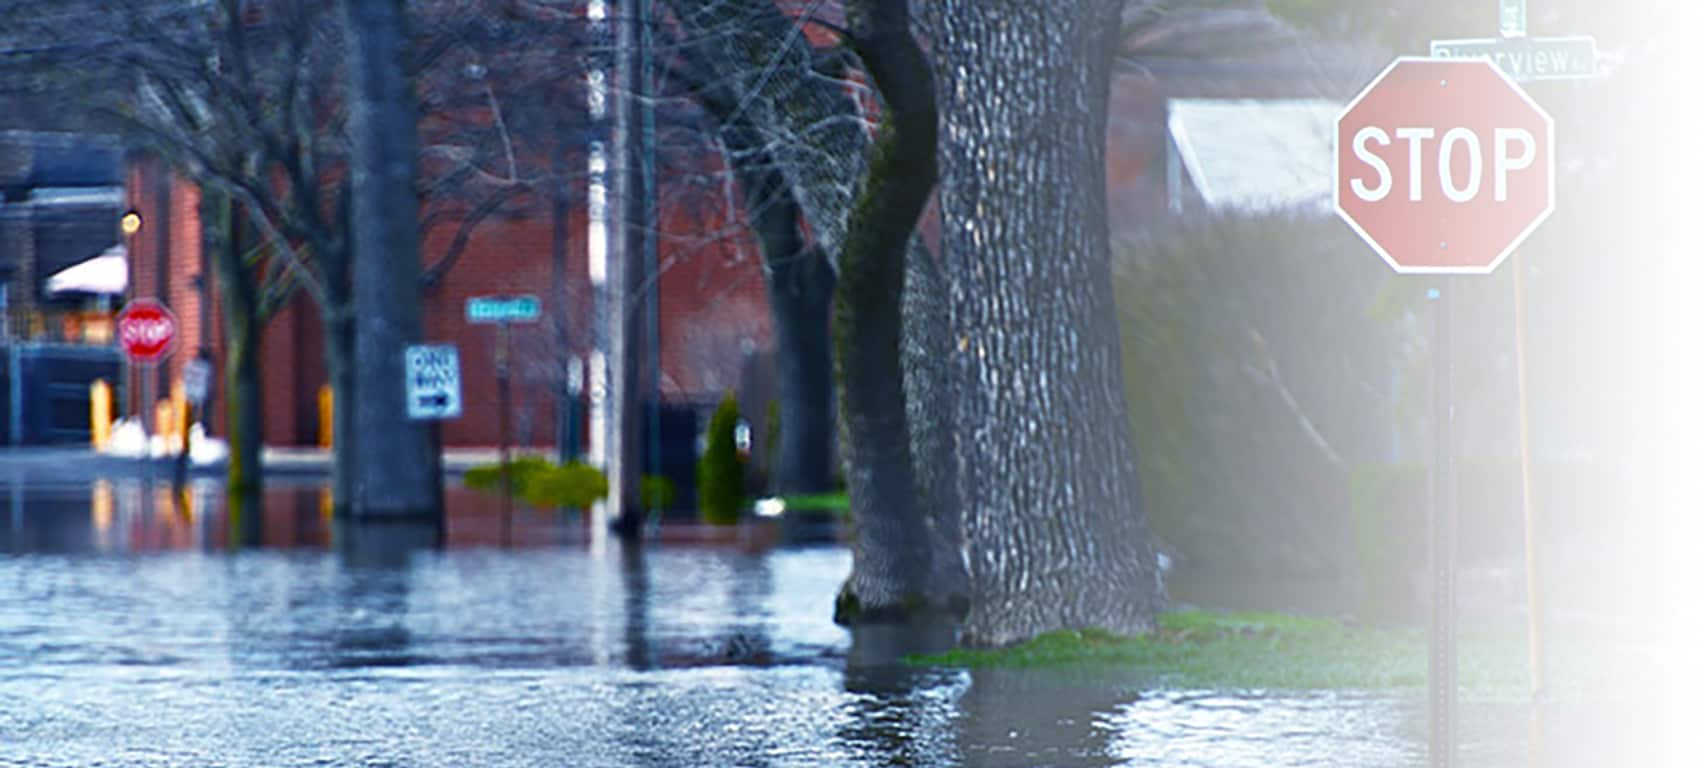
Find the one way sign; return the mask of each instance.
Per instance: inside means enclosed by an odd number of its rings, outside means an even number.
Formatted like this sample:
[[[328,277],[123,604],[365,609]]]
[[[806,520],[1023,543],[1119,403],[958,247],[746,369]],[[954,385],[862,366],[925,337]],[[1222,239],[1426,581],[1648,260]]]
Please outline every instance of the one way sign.
[[[436,420],[457,418],[462,415],[461,380],[457,348],[451,345],[415,345],[406,349],[406,395],[409,418],[416,420]]]

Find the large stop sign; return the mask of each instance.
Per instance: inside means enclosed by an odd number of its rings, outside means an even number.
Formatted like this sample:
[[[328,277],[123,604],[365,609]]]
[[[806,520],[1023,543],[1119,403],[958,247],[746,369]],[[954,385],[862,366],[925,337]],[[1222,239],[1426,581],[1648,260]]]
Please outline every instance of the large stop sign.
[[[117,336],[122,349],[133,363],[147,364],[155,363],[170,354],[176,338],[177,326],[176,318],[170,310],[153,299],[141,298],[129,302],[120,313],[116,322]]]
[[[1554,210],[1554,130],[1552,118],[1494,64],[1485,60],[1401,58],[1380,74],[1337,119],[1335,198],[1337,212],[1399,273],[1490,273]]]

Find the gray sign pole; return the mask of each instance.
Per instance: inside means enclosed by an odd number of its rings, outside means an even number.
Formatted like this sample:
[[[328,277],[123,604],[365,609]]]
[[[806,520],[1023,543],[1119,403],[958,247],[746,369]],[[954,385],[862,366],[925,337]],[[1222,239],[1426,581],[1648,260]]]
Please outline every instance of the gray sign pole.
[[[1432,589],[1428,668],[1430,739],[1430,768],[1452,768],[1457,763],[1457,674],[1456,547],[1457,513],[1453,447],[1454,387],[1452,315],[1452,296],[1457,278],[1445,275],[1437,280],[1438,288],[1430,291],[1433,319],[1431,392],[1431,461],[1429,483],[1429,555]]]

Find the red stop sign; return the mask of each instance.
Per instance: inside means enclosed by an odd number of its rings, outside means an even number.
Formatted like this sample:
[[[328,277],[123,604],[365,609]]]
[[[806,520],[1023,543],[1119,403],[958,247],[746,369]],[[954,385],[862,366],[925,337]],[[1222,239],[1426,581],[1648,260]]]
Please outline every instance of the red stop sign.
[[[1335,209],[1398,273],[1490,273],[1553,212],[1555,194],[1554,125],[1550,116],[1496,66],[1485,60],[1400,58],[1378,76],[1337,119]]]
[[[176,318],[170,310],[153,299],[142,298],[131,301],[119,314],[116,323],[118,340],[123,350],[132,362],[145,364],[157,362],[170,354],[176,339],[177,325]]]

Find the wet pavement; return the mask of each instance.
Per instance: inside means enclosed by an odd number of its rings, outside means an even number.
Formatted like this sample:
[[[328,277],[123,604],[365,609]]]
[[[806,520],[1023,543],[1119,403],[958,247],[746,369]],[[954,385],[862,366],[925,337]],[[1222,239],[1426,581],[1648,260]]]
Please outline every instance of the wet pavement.
[[[1419,692],[1162,691],[1139,679],[1067,670],[963,670],[908,667],[893,661],[887,637],[853,636],[830,622],[831,599],[851,564],[840,546],[789,546],[769,528],[719,532],[677,527],[643,550],[603,541],[581,518],[521,510],[504,526],[497,503],[461,489],[451,491],[446,547],[414,551],[364,550],[328,519],[321,489],[308,485],[274,487],[262,512],[245,521],[225,513],[217,484],[204,480],[183,493],[129,476],[82,483],[0,484],[0,765],[460,766],[481,765],[660,766],[970,765],[999,766],[1415,766],[1424,764],[1424,706]],[[1544,765],[1659,765],[1665,751],[1639,737],[1579,739],[1577,733],[1618,733],[1601,718],[1622,712],[1632,728],[1650,719],[1628,707],[1591,705],[1574,712],[1554,709],[1559,738]],[[1528,708],[1514,701],[1467,701],[1463,765],[1530,765]]]

